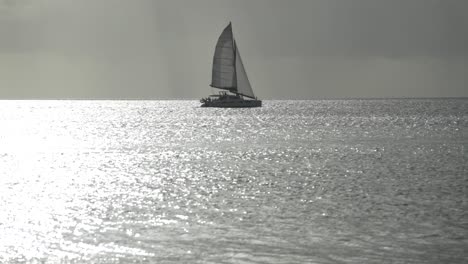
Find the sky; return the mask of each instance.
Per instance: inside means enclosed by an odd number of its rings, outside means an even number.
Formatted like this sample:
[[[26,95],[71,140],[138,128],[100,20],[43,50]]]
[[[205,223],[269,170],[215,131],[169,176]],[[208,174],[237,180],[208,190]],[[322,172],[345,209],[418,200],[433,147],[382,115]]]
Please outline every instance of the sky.
[[[208,0],[0,0],[0,99],[197,99],[213,93],[210,87],[212,57],[218,36],[227,24],[232,20],[236,41],[255,94],[262,99],[384,98],[391,97],[468,97],[468,1],[462,0]]]

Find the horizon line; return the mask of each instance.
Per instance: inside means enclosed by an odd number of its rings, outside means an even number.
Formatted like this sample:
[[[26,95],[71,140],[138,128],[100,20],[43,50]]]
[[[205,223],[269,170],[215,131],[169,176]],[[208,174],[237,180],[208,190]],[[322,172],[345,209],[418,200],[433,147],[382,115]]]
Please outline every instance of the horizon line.
[[[59,101],[184,101],[201,100],[197,98],[179,98],[173,97],[175,98],[0,98],[0,101],[52,101],[50,100]],[[306,99],[300,98],[265,98],[259,100],[268,101],[308,101],[331,100],[409,100],[414,99],[414,100],[437,99],[468,99],[468,96],[462,96],[458,97],[452,96],[442,96],[440,97],[333,97],[311,98]]]

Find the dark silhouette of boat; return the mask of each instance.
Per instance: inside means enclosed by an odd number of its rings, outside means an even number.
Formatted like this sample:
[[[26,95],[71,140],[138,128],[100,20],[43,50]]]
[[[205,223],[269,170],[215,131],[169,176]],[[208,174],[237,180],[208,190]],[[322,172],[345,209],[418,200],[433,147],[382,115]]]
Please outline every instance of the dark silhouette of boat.
[[[242,61],[232,30],[232,24],[230,23],[223,31],[218,40],[213,58],[212,79],[211,87],[223,90],[218,93],[220,94],[211,95],[207,98],[201,99],[202,107],[221,107],[232,108],[237,107],[241,108],[248,107],[262,107],[262,102],[254,94]]]

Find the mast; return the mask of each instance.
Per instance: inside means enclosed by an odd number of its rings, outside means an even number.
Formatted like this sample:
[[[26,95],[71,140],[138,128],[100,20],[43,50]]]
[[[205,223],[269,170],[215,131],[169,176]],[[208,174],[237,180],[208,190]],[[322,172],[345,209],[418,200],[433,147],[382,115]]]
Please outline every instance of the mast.
[[[237,94],[238,87],[236,70],[236,66],[237,56],[236,57],[237,52],[237,48],[235,44],[234,36],[232,28],[232,24],[230,20],[228,27],[229,26],[231,29],[231,41],[233,49],[234,57],[234,78],[236,81],[236,85],[235,90],[232,90],[230,91]]]

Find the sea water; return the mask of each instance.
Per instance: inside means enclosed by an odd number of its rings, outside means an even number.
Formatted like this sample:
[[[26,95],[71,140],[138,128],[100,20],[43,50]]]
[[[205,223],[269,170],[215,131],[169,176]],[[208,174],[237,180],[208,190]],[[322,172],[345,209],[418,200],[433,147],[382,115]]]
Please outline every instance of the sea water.
[[[0,101],[0,263],[468,263],[468,99],[394,99],[390,100],[346,100],[264,101],[264,107],[251,109],[224,109],[202,108],[194,101]]]

